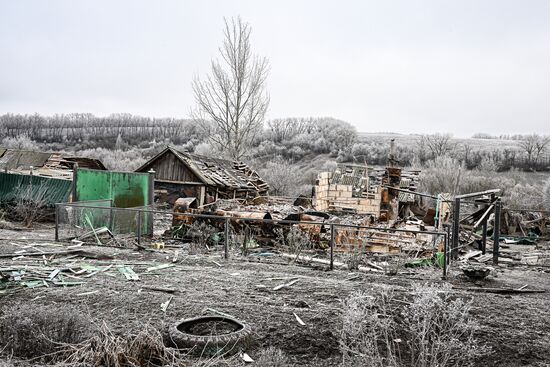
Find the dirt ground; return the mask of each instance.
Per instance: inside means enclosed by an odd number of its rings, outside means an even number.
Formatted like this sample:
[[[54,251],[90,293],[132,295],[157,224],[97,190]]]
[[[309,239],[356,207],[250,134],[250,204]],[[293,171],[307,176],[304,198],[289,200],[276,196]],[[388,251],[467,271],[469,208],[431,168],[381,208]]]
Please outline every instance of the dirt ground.
[[[0,257],[0,268],[9,268],[16,265],[41,266],[48,270],[85,264],[96,265],[124,264],[132,267],[140,280],[129,281],[115,268],[86,277],[65,280],[85,283],[75,286],[24,287],[0,293],[0,308],[15,308],[24,303],[52,306],[68,304],[90,314],[95,321],[103,320],[122,333],[138,330],[148,323],[162,330],[180,319],[206,314],[207,307],[228,314],[247,323],[252,327],[255,341],[246,352],[253,358],[266,346],[280,347],[298,366],[338,366],[341,358],[338,347],[341,300],[355,290],[371,290],[377,287],[389,287],[405,297],[415,284],[430,282],[442,282],[440,269],[428,267],[409,270],[395,276],[334,270],[329,272],[325,267],[294,264],[278,256],[246,257],[235,255],[229,260],[224,260],[219,252],[189,256],[184,249],[173,247],[148,251],[84,245],[78,248],[100,256],[95,259],[74,255],[63,255],[44,261],[44,257]],[[483,287],[505,287],[547,290],[545,293],[506,295],[455,290],[457,296],[474,300],[473,316],[479,325],[478,340],[492,349],[491,353],[476,362],[476,366],[550,366],[550,286],[548,268],[500,266],[484,283]],[[51,230],[22,232],[2,230],[0,234],[0,254],[13,254],[22,250],[29,252],[66,250],[68,245],[46,240],[54,235]],[[451,269],[447,282],[458,287],[476,287],[457,269]],[[174,288],[178,291],[172,294],[146,289],[148,287]],[[298,277],[298,282],[278,290],[272,288]],[[160,270],[149,271],[145,269],[161,264],[174,265]],[[165,312],[161,311],[161,303],[171,300]],[[306,326],[299,325],[294,313],[302,319]],[[176,249],[179,254],[177,260],[173,262]]]

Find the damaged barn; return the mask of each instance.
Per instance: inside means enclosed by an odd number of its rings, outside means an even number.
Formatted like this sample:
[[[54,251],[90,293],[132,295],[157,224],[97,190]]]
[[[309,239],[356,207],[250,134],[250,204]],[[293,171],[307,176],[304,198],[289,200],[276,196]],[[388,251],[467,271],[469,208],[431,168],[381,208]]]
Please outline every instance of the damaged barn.
[[[266,195],[270,186],[252,169],[242,162],[233,161],[217,158],[213,158],[179,151],[169,145],[163,150],[139,168],[135,172],[148,172],[153,170],[155,174],[155,191],[158,201],[165,202],[173,206],[178,198],[195,198],[197,202],[189,203],[194,207],[198,207],[215,202],[219,199],[253,198],[257,196]]]

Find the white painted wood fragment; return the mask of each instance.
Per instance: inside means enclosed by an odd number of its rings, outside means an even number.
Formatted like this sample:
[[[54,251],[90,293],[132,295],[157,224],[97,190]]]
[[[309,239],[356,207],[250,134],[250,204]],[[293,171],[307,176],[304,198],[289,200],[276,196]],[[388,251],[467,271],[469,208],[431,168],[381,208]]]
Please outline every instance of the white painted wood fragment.
[[[246,363],[252,363],[255,361],[246,353],[242,352],[240,355],[241,359]]]
[[[292,314],[295,316],[295,317],[297,321],[301,326],[305,326],[306,325],[300,317],[295,313]]]

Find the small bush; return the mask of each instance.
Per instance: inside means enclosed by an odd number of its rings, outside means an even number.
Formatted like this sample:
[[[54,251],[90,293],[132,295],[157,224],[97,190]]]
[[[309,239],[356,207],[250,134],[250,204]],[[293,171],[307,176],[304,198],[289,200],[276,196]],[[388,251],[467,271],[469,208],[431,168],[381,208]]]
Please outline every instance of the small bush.
[[[466,366],[471,364],[474,358],[483,354],[486,350],[479,346],[473,335],[475,327],[470,318],[471,303],[460,299],[451,299],[449,286],[422,285],[415,288],[412,302],[395,302],[394,295],[391,291],[386,289],[369,294],[361,292],[353,294],[344,302],[340,346],[343,357],[342,367],[376,366],[383,367],[406,367]]]
[[[33,188],[34,185],[30,184],[25,186],[18,186],[15,191],[15,199],[9,209],[15,219],[22,221],[25,227],[31,227],[34,222],[44,219],[48,214],[48,205],[47,200],[48,192],[47,187],[43,184],[39,184],[38,187]]]
[[[204,250],[208,250],[208,245],[212,238],[218,231],[216,228],[204,222],[195,222],[187,229],[186,236],[192,239],[189,250],[191,253],[195,253],[200,252]]]
[[[310,238],[307,233],[298,227],[293,226],[287,234],[286,237],[286,244],[289,248],[289,252],[297,255],[298,257],[303,250],[311,248],[312,244]]]
[[[277,158],[264,164],[263,167],[259,168],[259,175],[270,184],[270,194],[276,196],[288,196],[292,197],[300,194],[300,189],[302,177],[302,173],[300,169],[297,165],[293,165],[290,161],[281,158]]]
[[[15,137],[6,137],[2,139],[1,146],[8,149],[28,150],[31,151],[36,150],[40,150],[39,144],[28,137],[29,136],[22,135]]]
[[[548,179],[545,184],[543,190],[543,203],[544,207],[546,210],[550,210],[550,179]]]
[[[345,264],[347,265],[348,269],[349,270],[353,271],[354,270],[358,270],[360,265],[362,264],[365,258],[365,256],[363,250],[359,248],[350,248],[345,257]]]
[[[31,304],[5,310],[0,318],[0,345],[4,348],[2,353],[25,359],[34,358],[46,360],[53,360],[59,353],[63,344],[80,343],[90,335],[90,321],[85,315],[72,308],[60,306],[51,307],[30,305]]]
[[[68,357],[63,361],[69,365],[86,366],[133,367],[165,366],[173,364],[177,358],[175,352],[164,345],[162,336],[158,330],[148,326],[136,335],[123,337],[114,334],[110,328],[104,323],[98,330],[94,336],[78,344],[66,345],[64,351]]]

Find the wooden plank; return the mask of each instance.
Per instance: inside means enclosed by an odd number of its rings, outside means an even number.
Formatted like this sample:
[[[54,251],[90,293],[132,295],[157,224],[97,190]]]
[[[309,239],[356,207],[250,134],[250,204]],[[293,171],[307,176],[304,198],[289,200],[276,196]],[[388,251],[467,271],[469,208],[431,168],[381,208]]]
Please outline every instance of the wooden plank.
[[[545,293],[545,290],[540,290],[524,289],[525,286],[521,288],[517,289],[511,288],[493,288],[471,287],[459,287],[453,286],[453,289],[468,291],[477,292],[490,293],[505,294],[528,293]]]

